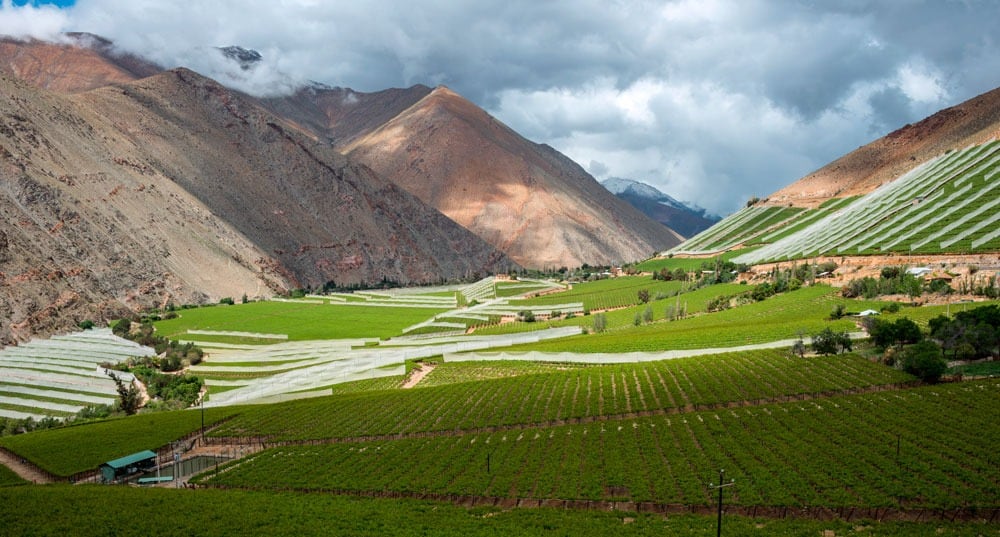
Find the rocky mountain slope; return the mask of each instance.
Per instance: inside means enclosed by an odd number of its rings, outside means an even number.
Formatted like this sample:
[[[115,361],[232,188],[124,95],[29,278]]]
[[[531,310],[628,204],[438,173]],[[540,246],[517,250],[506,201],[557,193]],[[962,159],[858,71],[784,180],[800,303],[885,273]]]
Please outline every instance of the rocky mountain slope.
[[[77,33],[65,35],[64,43],[53,43],[34,40],[22,40],[0,37],[0,69],[7,70],[12,75],[37,87],[61,93],[75,93],[119,83],[125,83],[161,72],[161,68],[136,56],[116,50],[111,42],[90,34]]]
[[[1000,137],[1000,87],[955,106],[940,111],[914,124],[907,125],[885,136],[851,152],[769,196],[764,203],[772,205],[792,205],[802,207],[815,207],[830,198],[864,194],[903,175],[919,165],[950,150],[958,150]]]
[[[12,77],[0,77],[0,186],[0,215],[3,221],[0,245],[0,339],[6,341],[68,325],[85,318],[107,318],[127,308],[213,299],[223,296],[268,295],[280,289],[389,280],[406,283],[430,282],[507,269],[511,264],[508,258],[400,188],[328,147],[287,128],[284,122],[247,99],[191,71],[178,69],[140,80],[67,96],[45,92]]]
[[[444,86],[437,88],[377,129],[343,147],[345,153],[374,169],[470,230],[526,267],[578,266],[582,264],[612,264],[638,260],[681,242],[679,236],[612,195],[578,165],[549,146],[531,143],[481,109]]]
[[[367,135],[423,98],[432,91],[430,87],[419,85],[404,89],[393,88],[376,92],[357,92],[347,88],[334,88],[315,83],[289,96],[266,98],[260,100],[263,105],[277,115],[284,118],[308,134],[339,148],[346,147],[360,137]]]
[[[678,200],[647,184],[629,179],[615,178],[610,178],[600,183],[619,198],[627,202],[647,216],[661,223],[685,237],[692,237],[703,230],[707,229],[720,220],[719,217],[706,214],[705,210],[694,207]]]

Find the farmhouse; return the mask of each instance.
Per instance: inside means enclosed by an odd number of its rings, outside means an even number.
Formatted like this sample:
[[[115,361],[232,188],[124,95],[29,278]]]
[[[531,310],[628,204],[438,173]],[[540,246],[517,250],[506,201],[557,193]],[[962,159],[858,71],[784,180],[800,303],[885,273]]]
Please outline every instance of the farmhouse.
[[[103,463],[99,466],[103,482],[109,483],[121,478],[155,467],[157,456],[153,451],[146,450]]]

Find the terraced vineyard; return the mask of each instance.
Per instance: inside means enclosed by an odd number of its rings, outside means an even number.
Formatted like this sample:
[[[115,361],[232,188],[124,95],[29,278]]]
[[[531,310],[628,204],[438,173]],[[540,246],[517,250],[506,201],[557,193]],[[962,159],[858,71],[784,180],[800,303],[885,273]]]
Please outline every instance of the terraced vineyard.
[[[316,399],[250,408],[212,432],[214,437],[266,436],[272,442],[473,429],[482,427],[507,426],[652,412],[669,412],[744,401],[764,401],[776,398],[911,382],[910,376],[851,355],[821,359],[795,359],[785,349],[750,352],[635,364],[579,368],[560,372],[497,379],[487,382],[470,382],[417,390]]]
[[[739,484],[732,501],[742,505],[801,507],[989,508],[1000,503],[1000,457],[996,454],[997,428],[994,418],[1000,407],[1000,380],[955,385],[923,388],[643,418],[617,419],[584,424],[426,438],[324,445],[282,446],[262,452],[226,472],[204,478],[204,483],[253,488],[267,482],[269,487],[314,490],[391,491],[496,497],[629,501],[708,506],[714,495],[706,485],[721,467]]]
[[[100,364],[116,364],[130,357],[149,356],[154,354],[154,350],[112,335],[110,329],[94,329],[67,335],[55,336],[46,340],[34,340],[22,345],[0,349],[0,417],[19,419],[31,418],[37,420],[47,417],[61,418],[72,415],[87,406],[113,404],[117,395],[115,384]],[[125,373],[115,373],[124,381],[131,381],[132,375]]]
[[[983,252],[1000,250],[1000,185],[1000,140],[948,153],[930,161],[865,196],[829,200],[817,209],[802,209],[756,206],[745,208],[671,250],[675,254],[702,254],[723,252],[739,246],[749,249],[731,258],[734,262],[747,264],[830,255],[862,255],[888,252],[922,254]]]
[[[737,212],[674,248],[669,251],[676,253],[714,253],[723,252],[736,246],[750,241],[763,234],[770,233],[794,221],[801,216],[803,209],[765,206],[750,206]]]
[[[959,253],[1000,250],[1000,189],[1000,140],[987,144],[949,153],[926,163],[869,194],[820,219],[791,233],[771,237],[772,243],[732,259],[740,264],[826,255],[852,255],[890,252],[927,254],[948,252]],[[761,242],[767,242],[768,237],[762,237]],[[690,249],[683,245],[677,248]]]

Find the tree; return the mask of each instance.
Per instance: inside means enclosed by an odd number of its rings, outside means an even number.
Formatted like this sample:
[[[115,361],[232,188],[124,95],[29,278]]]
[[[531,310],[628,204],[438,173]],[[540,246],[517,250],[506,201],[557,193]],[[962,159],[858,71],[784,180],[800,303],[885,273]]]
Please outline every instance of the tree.
[[[648,324],[652,322],[654,314],[653,313],[652,306],[647,305],[643,313],[643,322]]]
[[[112,371],[108,371],[107,374],[116,383],[116,390],[119,396],[119,408],[127,415],[132,415],[137,412],[141,404],[140,394],[137,388],[131,382],[127,384],[117,375]]]
[[[903,354],[901,362],[904,371],[913,375],[928,383],[936,383],[947,369],[947,365],[941,349],[937,344],[925,340],[911,346]]]
[[[806,346],[803,339],[801,337],[794,342],[791,349],[792,353],[798,355],[800,358],[803,357],[806,352]]]
[[[812,346],[814,351],[820,354],[827,355],[837,354],[841,352],[849,352],[852,348],[852,343],[850,337],[846,332],[837,333],[828,327],[821,332],[813,336]]]
[[[637,297],[639,302],[644,304],[649,302],[650,298],[650,293],[648,289],[640,289],[637,293]]]
[[[923,339],[923,334],[918,325],[907,317],[903,317],[896,320],[894,324],[897,345],[917,343]]]

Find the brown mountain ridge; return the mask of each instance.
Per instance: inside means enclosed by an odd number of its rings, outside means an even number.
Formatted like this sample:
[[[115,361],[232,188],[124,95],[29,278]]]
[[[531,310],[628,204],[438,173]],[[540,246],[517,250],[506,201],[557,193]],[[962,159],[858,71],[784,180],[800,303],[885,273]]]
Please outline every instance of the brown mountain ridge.
[[[178,69],[129,83],[66,96],[46,92],[9,77],[0,77],[0,214],[5,232],[0,243],[0,338],[6,341],[67,326],[85,318],[104,319],[130,308],[217,299],[222,296],[266,296],[283,289],[389,280],[404,283],[421,283],[474,276],[512,267],[508,258],[410,194],[328,147],[285,127],[285,123],[248,100],[191,71]]]
[[[922,163],[946,152],[984,143],[1000,136],[1000,87],[952,107],[944,109],[916,123],[908,125],[851,152],[770,195],[767,199],[768,204],[814,207],[831,198],[865,194],[903,175]]]
[[[641,259],[680,240],[676,235],[615,198],[573,162],[549,147],[530,142],[447,88],[414,87],[365,93],[313,84],[288,97],[261,99],[241,94],[184,68],[167,71],[90,34],[72,34],[61,43],[0,39],[0,182],[0,221],[0,341],[67,327],[84,318],[105,319],[129,309],[242,295],[259,296],[296,287],[380,282],[421,283],[473,277],[518,266],[549,267],[616,263]]]
[[[611,264],[639,260],[679,243],[681,237],[614,196],[575,163],[548,146],[530,142],[455,92],[441,85],[376,130],[343,147],[346,154],[387,177],[504,252],[524,266],[537,267],[578,266],[584,263]]]

